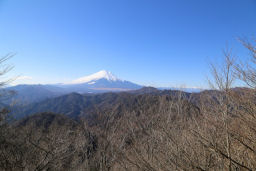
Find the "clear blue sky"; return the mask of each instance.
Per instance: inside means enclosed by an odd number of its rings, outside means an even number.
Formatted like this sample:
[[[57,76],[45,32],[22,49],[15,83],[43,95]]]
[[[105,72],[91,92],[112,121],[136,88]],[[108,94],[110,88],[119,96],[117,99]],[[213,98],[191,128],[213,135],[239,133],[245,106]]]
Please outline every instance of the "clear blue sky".
[[[29,82],[40,83],[49,83],[66,82],[82,76],[88,75],[103,69],[108,70],[120,78],[141,84],[159,86],[177,86],[185,84],[189,87],[200,86],[206,86],[205,78],[208,72],[208,62],[220,57],[222,49],[228,45],[233,48],[235,53],[240,54],[243,50],[235,37],[242,36],[251,37],[256,35],[256,0],[250,0],[121,0],[0,0],[0,54],[3,55],[10,52],[16,53],[15,57],[8,62],[16,66],[10,74],[24,76],[24,78],[34,78]],[[29,80],[18,80],[23,83]]]

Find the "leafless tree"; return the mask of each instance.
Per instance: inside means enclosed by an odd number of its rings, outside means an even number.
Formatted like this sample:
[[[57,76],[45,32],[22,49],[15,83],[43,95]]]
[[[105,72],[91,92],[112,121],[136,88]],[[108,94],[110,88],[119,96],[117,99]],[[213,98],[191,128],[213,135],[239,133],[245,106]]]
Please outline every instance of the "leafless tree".
[[[255,88],[256,86],[256,44],[256,40],[250,41],[247,39],[243,38],[239,38],[239,40],[242,44],[249,52],[251,57],[250,60],[244,63],[245,62],[240,62],[240,63],[236,65],[237,74],[239,78],[243,81],[250,87]]]

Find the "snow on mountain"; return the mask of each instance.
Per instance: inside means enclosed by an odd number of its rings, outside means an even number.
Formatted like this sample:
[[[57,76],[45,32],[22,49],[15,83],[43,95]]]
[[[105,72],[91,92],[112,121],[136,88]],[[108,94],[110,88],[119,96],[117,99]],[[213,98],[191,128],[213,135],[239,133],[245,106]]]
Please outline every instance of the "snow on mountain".
[[[95,84],[97,82],[94,81],[92,82],[87,83],[89,84],[92,85],[90,84]]]
[[[121,81],[123,80],[119,79],[110,72],[105,70],[102,70],[98,72],[88,76],[82,77],[72,81],[71,84],[80,84],[85,83],[92,84],[96,83],[94,82],[101,79],[105,79],[109,81]]]

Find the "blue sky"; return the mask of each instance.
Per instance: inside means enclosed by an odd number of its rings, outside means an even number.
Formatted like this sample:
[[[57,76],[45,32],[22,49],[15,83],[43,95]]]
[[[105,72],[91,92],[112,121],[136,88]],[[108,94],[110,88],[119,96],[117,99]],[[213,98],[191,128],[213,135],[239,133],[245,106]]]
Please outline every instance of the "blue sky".
[[[221,57],[222,49],[227,46],[231,47],[236,55],[242,56],[247,54],[235,38],[240,37],[256,37],[256,0],[250,0],[130,0],[21,0],[0,0],[0,56],[10,52],[17,54],[8,62],[16,66],[10,74],[14,76],[20,75],[24,78],[16,81],[20,83],[52,83],[67,82],[83,76],[88,75],[103,69],[111,71],[115,75],[123,79],[146,85],[161,86],[176,86],[185,85],[189,87],[206,87],[206,77],[209,72],[208,63]]]

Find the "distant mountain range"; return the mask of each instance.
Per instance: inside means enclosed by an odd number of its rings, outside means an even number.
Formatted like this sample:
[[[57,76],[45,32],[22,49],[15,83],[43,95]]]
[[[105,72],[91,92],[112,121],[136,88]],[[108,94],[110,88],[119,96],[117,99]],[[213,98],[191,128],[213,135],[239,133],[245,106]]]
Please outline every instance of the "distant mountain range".
[[[62,95],[74,92],[82,94],[91,93],[117,92],[124,91],[137,90],[143,87],[137,84],[128,81],[122,80],[118,78],[108,71],[103,70],[98,72],[91,75],[79,78],[69,83],[65,83],[46,85],[40,85],[42,84],[34,85],[19,85],[11,87],[6,88],[7,91],[12,91],[16,94],[7,100],[3,100],[7,105],[12,103],[18,105],[22,104],[22,105],[41,101],[48,98],[53,98]]]
[[[47,85],[43,85],[39,84],[35,85],[19,85],[11,87],[6,88],[5,90],[15,92],[15,94],[10,98],[2,100],[3,104],[26,105],[32,103],[39,102],[43,100],[52,98],[71,93],[73,92],[81,94],[89,94],[93,93],[93,94],[109,92],[118,92],[127,91],[136,92],[138,89],[142,94],[153,90],[148,88],[140,90],[143,86],[137,84],[132,82],[120,79],[115,76],[109,71],[102,70],[98,72],[91,75],[79,78],[72,81],[68,83],[63,83]],[[182,91],[195,92],[199,91],[199,89],[181,89]],[[162,90],[169,88],[158,88]],[[154,89],[153,92],[158,91],[158,89]],[[177,87],[172,89],[177,90]]]

